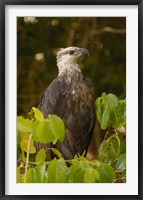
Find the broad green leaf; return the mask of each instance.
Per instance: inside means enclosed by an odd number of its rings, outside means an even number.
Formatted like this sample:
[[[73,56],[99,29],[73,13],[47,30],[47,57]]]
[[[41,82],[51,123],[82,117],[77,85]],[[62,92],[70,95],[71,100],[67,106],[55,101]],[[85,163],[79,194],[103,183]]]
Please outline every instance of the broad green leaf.
[[[113,110],[114,114],[113,125],[113,127],[118,128],[121,126],[123,126],[126,122],[126,106],[125,101],[119,101],[119,103],[116,109]]]
[[[115,138],[111,138],[113,139],[110,141],[108,152],[109,154],[109,158],[111,161],[112,166],[114,166],[117,159],[118,158],[119,148],[117,140]]]
[[[31,121],[28,119],[26,119],[21,116],[17,116],[17,129],[22,132],[32,132],[33,130]]]
[[[96,106],[100,105],[102,99],[103,98],[99,97],[97,98],[95,104],[96,102]]]
[[[99,122],[100,124],[101,122],[101,97],[100,97],[96,99],[96,115]]]
[[[116,108],[118,106],[119,102],[119,101],[116,95],[112,94],[108,94],[107,96],[110,107],[110,109]]]
[[[119,127],[119,124],[117,116],[117,109],[115,107],[112,112],[112,125],[115,129]]]
[[[107,163],[111,163],[113,167],[114,166],[115,166],[117,160],[120,154],[121,148],[122,141],[121,143],[120,138],[120,136],[119,138],[117,134],[114,134],[107,139],[103,141],[99,149],[99,157],[100,161]]]
[[[100,166],[101,165],[100,161],[95,159],[96,160],[91,160],[92,164],[92,166],[96,168]]]
[[[126,120],[126,106],[124,102],[120,103],[122,102],[120,102],[117,108],[117,113],[116,111],[117,119],[120,125],[124,124]]]
[[[26,179],[26,183],[37,183],[38,181],[36,170],[35,168],[30,168],[27,170]]]
[[[33,125],[33,132],[32,133],[34,141],[36,142],[40,141],[38,139],[38,135],[39,133],[38,128],[40,124],[40,121],[35,120],[32,125]]]
[[[36,156],[36,162],[39,163],[44,163],[46,159],[45,149],[44,151],[43,147],[40,151],[39,150]]]
[[[107,147],[106,143],[104,141],[100,146],[98,152],[99,150],[99,158],[100,162],[107,162],[107,159],[106,159],[108,156],[108,151],[106,151]]]
[[[64,124],[61,118],[55,115],[49,115],[47,119],[49,125],[53,135],[54,135],[53,144],[55,144],[58,140],[63,141],[65,136],[65,129]]]
[[[67,166],[64,159],[58,159],[60,160],[54,159],[53,159],[48,166],[48,182],[53,183],[65,183],[67,180]]]
[[[58,150],[54,148],[50,148],[53,152],[58,158],[62,158],[62,155]]]
[[[99,149],[99,160],[102,162],[108,163],[107,162],[111,163],[111,158],[109,156],[110,140],[110,139],[103,141],[100,146]]]
[[[52,142],[54,145],[57,141],[58,140],[63,141],[65,134],[65,130],[63,121],[57,116],[55,115],[49,115],[49,116],[46,120],[42,121],[34,121],[33,124],[33,134],[32,132],[35,141],[38,142],[45,144],[48,144]]]
[[[76,154],[77,156],[76,155],[72,161],[72,163],[75,163],[75,161],[79,163],[81,166],[86,167],[90,167],[90,164],[86,157],[83,157],[85,156],[78,154],[80,155]]]
[[[70,168],[69,177],[69,182],[72,183],[83,183],[84,173],[85,169],[86,169],[85,165],[81,162],[74,162]]]
[[[126,168],[126,153],[125,153],[121,155],[118,160],[116,164],[116,167],[118,171],[124,171]]]
[[[27,150],[29,141],[30,135],[30,134],[26,132],[19,132],[21,139],[20,146],[22,151],[27,152],[28,148]],[[36,153],[36,148],[34,146],[33,142],[33,138],[31,138],[30,145],[29,153],[31,154]]]
[[[44,121],[44,117],[43,114],[38,108],[32,107],[32,111],[34,112],[34,116],[36,120],[40,121]]]
[[[110,110],[108,104],[109,103],[103,103],[102,105],[102,109],[103,113],[102,111],[101,122],[101,127],[103,130],[107,129],[108,126],[110,121]]]
[[[89,167],[87,169],[86,167],[84,174],[84,178],[83,182],[86,183],[94,183],[99,181],[100,180],[100,176],[97,170],[93,168]]]
[[[110,165],[106,164],[102,164],[101,167],[100,167],[97,169],[100,175],[100,179],[102,183],[112,183],[114,181],[115,177],[115,171],[114,170]]]
[[[53,142],[54,138],[54,136],[52,130],[48,121],[41,121],[39,124],[39,125],[36,130],[37,132],[36,136],[37,134],[38,136],[38,142],[45,144],[50,144],[48,143]]]
[[[36,167],[37,181],[39,183],[43,183],[45,178],[45,176],[46,164],[41,164]]]

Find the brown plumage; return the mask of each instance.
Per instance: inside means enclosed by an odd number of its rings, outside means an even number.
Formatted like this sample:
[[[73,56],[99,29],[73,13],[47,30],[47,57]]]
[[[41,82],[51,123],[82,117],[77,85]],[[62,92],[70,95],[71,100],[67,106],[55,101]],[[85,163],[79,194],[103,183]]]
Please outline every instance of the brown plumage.
[[[44,92],[40,99],[39,108],[42,112],[45,118],[50,114],[55,114],[62,118],[65,124],[66,132],[66,136],[64,142],[58,142],[53,146],[60,151],[65,159],[72,159],[76,153],[82,154],[84,151],[87,152],[92,136],[93,131],[95,124],[95,107],[94,90],[89,80],[83,77],[83,75],[77,63],[78,57],[84,54],[88,54],[88,51],[86,49],[74,47],[68,47],[68,48],[60,50],[57,55],[57,64],[59,71],[59,75],[49,86]],[[50,156],[53,154],[49,151]]]

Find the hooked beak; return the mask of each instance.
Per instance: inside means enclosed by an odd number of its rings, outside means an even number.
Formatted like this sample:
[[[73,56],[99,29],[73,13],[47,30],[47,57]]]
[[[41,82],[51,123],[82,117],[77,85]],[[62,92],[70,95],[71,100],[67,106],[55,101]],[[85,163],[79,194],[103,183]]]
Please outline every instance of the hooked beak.
[[[89,57],[89,51],[88,50],[84,48],[80,48],[81,55],[87,54]]]

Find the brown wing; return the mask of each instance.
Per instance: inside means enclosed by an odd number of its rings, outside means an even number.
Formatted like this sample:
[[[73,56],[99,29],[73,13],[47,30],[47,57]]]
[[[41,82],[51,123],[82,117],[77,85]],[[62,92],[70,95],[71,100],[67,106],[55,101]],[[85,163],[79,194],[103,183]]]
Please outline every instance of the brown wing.
[[[47,87],[41,96],[40,99],[38,108],[41,110],[45,118],[50,114],[58,114],[57,111],[59,107],[59,103],[61,91],[62,85],[62,81],[58,79],[54,79],[56,80],[53,80],[51,84]]]
[[[65,159],[72,159],[76,153],[82,154],[84,150],[87,151],[90,142],[92,137],[92,133],[95,125],[95,108],[93,95],[92,90],[92,88],[88,81],[84,80],[84,82],[85,88],[80,89],[80,86],[79,88],[79,92],[76,93],[81,94],[78,96],[76,100],[72,97],[69,84],[68,86],[66,80],[67,79],[55,79],[46,90],[45,90],[40,99],[39,108],[42,111],[45,118],[50,114],[55,114],[62,118],[65,124],[66,130],[66,136],[64,141],[62,142],[58,142],[55,146],[63,155]],[[80,102],[82,99],[82,105]],[[76,82],[73,79],[74,83]],[[69,103],[70,105],[70,110],[69,107]]]

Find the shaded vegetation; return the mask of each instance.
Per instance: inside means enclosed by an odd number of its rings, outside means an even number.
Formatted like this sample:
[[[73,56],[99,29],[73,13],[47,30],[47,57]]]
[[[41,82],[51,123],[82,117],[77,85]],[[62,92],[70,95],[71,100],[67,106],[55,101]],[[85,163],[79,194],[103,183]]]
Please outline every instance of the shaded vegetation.
[[[99,151],[98,157],[89,161],[85,157],[85,153],[82,155],[76,154],[73,159],[69,160],[65,160],[62,155],[61,152],[54,148],[49,147],[44,145],[45,144],[53,143],[54,144],[58,141],[63,141],[65,136],[65,130],[63,121],[59,117],[55,115],[49,115],[45,120],[40,110],[33,107],[31,111],[31,119],[27,119],[20,116],[17,117],[17,138],[18,138],[17,142],[18,148],[17,155],[19,163],[17,169],[17,182],[20,183],[117,183],[115,182],[126,183],[126,145],[124,137],[120,130],[121,128],[125,128],[126,121],[125,116],[126,111],[125,108],[125,100],[119,100],[115,95],[111,94],[105,95],[107,94],[103,93],[101,98],[101,102],[97,99],[96,103],[98,107],[96,114],[100,120],[101,127],[106,130],[106,134],[103,141],[100,146]],[[35,142],[39,142],[43,144],[43,147],[43,148],[36,153]],[[53,151],[55,158],[51,160],[48,159],[48,155],[47,153],[49,149]],[[120,103],[124,105],[124,109],[121,109]],[[115,115],[118,111],[120,109],[120,115]],[[104,106],[107,102],[109,109],[105,106]],[[105,115],[110,116],[105,119]],[[111,130],[112,128],[112,133],[110,136]]]

